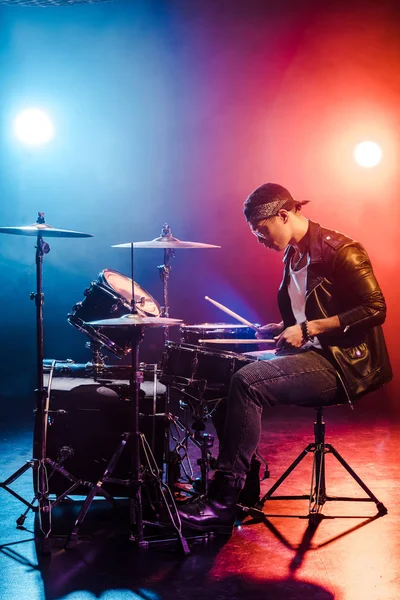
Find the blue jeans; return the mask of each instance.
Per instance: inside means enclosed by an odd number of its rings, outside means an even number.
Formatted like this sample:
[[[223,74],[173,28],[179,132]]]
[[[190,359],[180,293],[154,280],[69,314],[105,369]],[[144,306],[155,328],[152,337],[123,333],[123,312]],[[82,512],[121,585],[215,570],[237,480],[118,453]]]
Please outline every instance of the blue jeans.
[[[228,397],[218,408],[218,416],[215,421],[217,432],[220,439],[220,449],[217,464],[218,470],[231,474],[243,485],[253,455],[259,443],[261,432],[261,419],[264,407],[271,407],[276,405],[319,406],[338,404],[346,401],[336,370],[320,352],[312,350],[283,355],[273,355],[271,359],[253,362],[245,366],[235,373],[231,380]],[[223,428],[216,424],[224,422]]]

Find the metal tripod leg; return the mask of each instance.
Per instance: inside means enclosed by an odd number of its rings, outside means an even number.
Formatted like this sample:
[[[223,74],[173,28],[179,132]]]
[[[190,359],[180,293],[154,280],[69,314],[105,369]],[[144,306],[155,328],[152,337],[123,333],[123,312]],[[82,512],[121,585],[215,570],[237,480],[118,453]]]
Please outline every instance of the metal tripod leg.
[[[317,514],[321,511],[322,507],[326,501],[325,463],[325,424],[322,415],[322,411],[319,407],[317,410],[317,418],[314,424],[314,436],[315,442],[312,472],[309,506],[309,514]]]
[[[15,481],[29,469],[34,467],[35,460],[29,461],[10,476],[3,482],[0,482],[0,488],[4,489],[28,507],[28,509],[35,509],[33,502],[29,502],[8,486]]]
[[[255,518],[264,518],[264,513],[261,511],[266,501],[272,499],[274,500],[283,498],[286,499],[296,499],[300,497],[296,496],[283,496],[285,497],[276,496],[272,497],[273,494],[287,478],[297,466],[308,454],[308,453],[313,451],[314,444],[309,444],[298,456],[291,464],[281,476],[266,493],[259,501],[254,508],[249,508],[249,513]],[[308,496],[301,496],[302,499],[310,497]]]
[[[142,484],[141,478],[134,480],[121,480],[112,478],[112,474],[124,449],[130,438],[134,437],[134,433],[123,433],[120,443],[106,467],[104,473],[88,494],[73,527],[65,547],[67,549],[72,549],[77,546],[79,530],[97,493],[104,495],[103,485],[107,483],[117,483],[129,486],[133,489],[133,493],[130,498],[129,505],[131,533],[130,539],[138,544],[139,547],[147,547],[148,543],[144,540],[143,531],[142,506],[141,490]],[[154,480],[157,481],[158,486],[171,520],[171,523],[177,532],[179,541],[183,551],[186,555],[190,552],[186,541],[182,534],[180,518],[171,492],[167,485],[163,483],[158,475],[158,467],[149,445],[143,434],[139,434],[139,447],[143,449],[145,460]],[[137,451],[134,447],[130,451]]]
[[[78,532],[81,525],[84,520],[89,509],[96,495],[104,492],[103,487],[104,483],[110,482],[110,476],[113,472],[120,457],[125,447],[130,435],[129,433],[124,433],[121,438],[119,445],[108,463],[102,476],[89,492],[75,522],[74,526],[69,536],[65,548],[70,549],[76,547],[78,540]]]
[[[339,462],[350,475],[364,491],[372,502],[376,504],[379,514],[383,516],[389,511],[387,509],[382,502],[380,502],[376,496],[372,492],[355,472],[345,460],[336,450],[332,445],[326,443],[326,447],[330,453],[332,453]],[[356,501],[361,501],[364,499],[356,499]]]
[[[190,552],[187,542],[182,533],[182,526],[180,516],[175,503],[174,497],[168,485],[162,481],[159,475],[158,466],[154,456],[144,434],[140,434],[140,439],[141,447],[143,451],[146,465],[153,480],[157,485],[165,507],[168,513],[170,521],[177,534],[180,545],[183,552],[187,556]]]

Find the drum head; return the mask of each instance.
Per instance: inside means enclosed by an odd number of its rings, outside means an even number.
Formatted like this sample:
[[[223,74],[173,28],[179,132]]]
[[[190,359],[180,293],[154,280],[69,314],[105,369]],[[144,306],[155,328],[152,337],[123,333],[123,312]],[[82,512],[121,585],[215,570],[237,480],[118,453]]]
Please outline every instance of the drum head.
[[[117,272],[106,268],[101,274],[102,280],[119,295],[122,296],[126,301],[129,306],[132,298],[132,279]],[[160,307],[153,297],[135,282],[134,287],[135,299],[137,303],[138,312],[144,313],[149,316],[160,317]]]

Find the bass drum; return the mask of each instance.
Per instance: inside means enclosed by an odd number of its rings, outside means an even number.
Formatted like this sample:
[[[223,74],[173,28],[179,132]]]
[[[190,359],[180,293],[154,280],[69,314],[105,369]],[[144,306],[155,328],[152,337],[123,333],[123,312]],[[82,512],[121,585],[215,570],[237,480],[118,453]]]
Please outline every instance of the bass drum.
[[[91,384],[95,382],[113,385],[115,389],[120,384],[119,391],[129,400],[129,385],[131,370],[131,366],[120,364],[114,365],[110,364],[76,363],[72,360],[58,361],[51,359],[44,359],[43,363],[44,371],[44,384],[47,388],[50,370],[53,378],[59,379],[53,388],[69,390],[71,386],[70,379],[79,379],[81,384]],[[140,412],[147,415],[159,413],[165,411],[165,397],[166,387],[159,380],[160,371],[157,364],[139,363],[139,370],[143,378],[140,385]]]
[[[101,327],[101,331],[87,323],[92,321],[110,318],[117,318],[127,314],[131,311],[132,290],[132,280],[116,271],[105,269],[99,275],[97,281],[93,281],[84,293],[85,298],[73,306],[72,312],[67,315],[69,323],[88,336],[93,341],[100,344],[115,355],[122,359],[130,350],[130,338],[128,333],[117,328]],[[137,311],[144,316],[160,317],[160,306],[148,293],[135,282],[134,291]]]
[[[119,445],[122,433],[131,431],[132,413],[128,382],[121,380],[112,380],[97,381],[90,376],[77,377],[77,368],[70,377],[54,375],[50,381],[50,387],[47,427],[47,441],[46,456],[56,462],[64,457],[62,464],[69,473],[78,479],[94,483],[101,477],[108,462]],[[139,427],[151,447],[160,472],[163,468],[164,449],[167,423],[165,414],[154,415],[144,415],[141,408]],[[48,486],[51,494],[61,495],[73,484],[58,472],[50,473]],[[127,480],[130,476],[130,452],[128,446],[122,453],[112,477]],[[105,489],[115,496],[128,497],[127,487],[119,484],[106,484]],[[34,456],[40,456],[38,429],[39,425],[36,421],[34,436]],[[73,491],[73,495],[87,495],[89,487],[81,486]],[[146,402],[146,394],[142,389],[140,403]],[[49,374],[45,378],[45,387],[49,385]]]

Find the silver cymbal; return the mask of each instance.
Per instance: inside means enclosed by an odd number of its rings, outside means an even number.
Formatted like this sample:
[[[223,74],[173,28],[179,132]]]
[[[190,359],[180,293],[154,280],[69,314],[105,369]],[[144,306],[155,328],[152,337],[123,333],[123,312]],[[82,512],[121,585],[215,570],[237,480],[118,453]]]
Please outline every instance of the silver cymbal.
[[[27,226],[4,227],[0,227],[0,233],[29,236],[37,236],[39,233],[46,237],[58,237],[81,238],[93,237],[93,235],[76,231],[55,228],[45,223],[35,223]]]
[[[105,327],[130,327],[135,326],[158,327],[164,327],[182,324],[182,320],[163,317],[152,317],[144,316],[137,314],[128,314],[118,318],[112,318],[89,322],[87,324],[92,326]]]
[[[161,236],[149,241],[135,242],[131,242],[120,244],[112,245],[113,248],[143,248],[152,249],[156,248],[163,249],[169,248],[174,249],[209,248],[220,248],[220,246],[203,243],[186,241],[182,241],[172,236]]]
[[[200,344],[210,344],[233,345],[237,345],[241,344],[246,345],[271,344],[276,344],[276,340],[270,339],[247,339],[225,338],[216,339],[200,339],[198,340]]]

